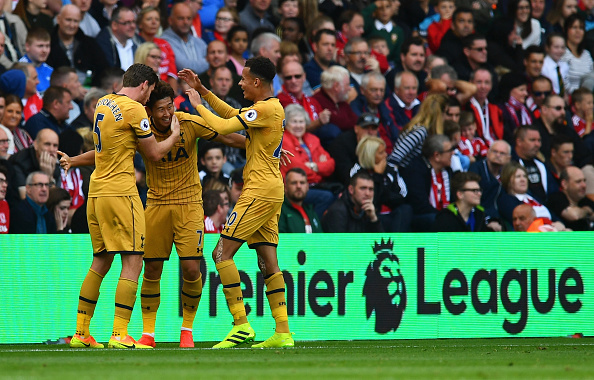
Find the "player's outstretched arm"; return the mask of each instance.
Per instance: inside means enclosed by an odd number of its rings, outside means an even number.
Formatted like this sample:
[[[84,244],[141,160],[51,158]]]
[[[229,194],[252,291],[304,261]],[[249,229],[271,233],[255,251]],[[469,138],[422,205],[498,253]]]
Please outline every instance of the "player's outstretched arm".
[[[67,172],[72,167],[86,166],[95,165],[95,150],[92,150],[79,155],[72,157],[68,156],[67,154],[60,151],[57,152],[61,157],[59,162],[62,168]]]
[[[222,118],[227,119],[239,114],[240,111],[230,106],[225,102],[220,99],[206,88],[195,73],[189,69],[183,69],[178,74],[179,77],[188,83],[188,85],[197,91]],[[192,101],[191,93],[188,93],[191,103]],[[196,108],[193,102],[192,105]]]
[[[209,126],[214,130],[220,134],[225,135],[242,130],[244,127],[240,120],[236,117],[225,119],[215,115],[205,107],[199,104],[197,110]]]
[[[219,134],[214,140],[215,141],[220,142],[228,146],[241,149],[246,149],[246,137],[240,134],[236,133],[232,133],[227,135],[223,135]]]
[[[138,146],[140,150],[146,157],[152,161],[157,161],[164,157],[180,139],[180,126],[179,121],[175,115],[172,117],[171,128],[171,135],[166,139],[158,143],[153,135],[145,138],[140,138]]]

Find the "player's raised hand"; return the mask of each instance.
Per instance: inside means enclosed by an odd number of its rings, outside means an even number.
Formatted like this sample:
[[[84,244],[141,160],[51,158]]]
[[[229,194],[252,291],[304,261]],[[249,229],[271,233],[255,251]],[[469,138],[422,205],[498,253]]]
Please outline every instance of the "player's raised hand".
[[[289,156],[294,157],[294,154],[291,152],[285,149],[281,149],[280,164],[283,166],[288,166],[291,162]]]
[[[201,98],[197,91],[193,89],[188,89],[186,92],[190,101],[191,105],[196,109],[198,105],[202,104]]]
[[[176,115],[173,115],[170,128],[171,128],[172,134],[173,136],[177,136],[177,140],[181,139],[180,138],[180,126],[178,118],[177,119]]]
[[[197,75],[192,70],[188,69],[183,69],[178,72],[178,77],[185,81],[188,85],[198,91],[202,95],[208,94],[208,89],[203,85]]]
[[[59,163],[63,170],[67,173],[71,167],[71,159],[67,154],[62,152],[58,150],[57,153],[62,157],[59,159]]]

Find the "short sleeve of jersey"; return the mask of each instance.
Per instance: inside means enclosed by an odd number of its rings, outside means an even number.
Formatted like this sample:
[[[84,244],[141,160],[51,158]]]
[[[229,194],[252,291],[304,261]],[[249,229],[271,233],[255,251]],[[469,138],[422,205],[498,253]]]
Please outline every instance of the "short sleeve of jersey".
[[[239,115],[236,116],[241,122],[245,129],[256,128],[261,128],[270,127],[270,121],[274,119],[275,114],[275,110],[274,105],[269,102],[258,102],[253,106],[245,110],[242,109]]]
[[[147,114],[144,108],[140,103],[134,104],[130,113],[131,117],[130,123],[135,133],[138,138],[143,138],[150,137],[152,134]]]
[[[190,127],[194,131],[195,137],[205,139],[210,141],[217,137],[218,133],[214,129],[210,127],[202,117],[196,115],[192,115],[184,112],[175,112],[176,115],[180,123],[184,123]]]

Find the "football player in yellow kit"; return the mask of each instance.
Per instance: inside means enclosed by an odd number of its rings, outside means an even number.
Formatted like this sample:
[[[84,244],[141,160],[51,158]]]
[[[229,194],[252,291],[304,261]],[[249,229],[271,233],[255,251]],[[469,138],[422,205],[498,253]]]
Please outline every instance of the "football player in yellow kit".
[[[160,161],[150,161],[143,155],[146,168],[148,191],[146,212],[146,234],[144,260],[145,264],[141,294],[141,304],[143,319],[143,334],[138,343],[155,347],[155,325],[157,313],[160,303],[160,280],[163,269],[164,261],[168,260],[174,243],[180,260],[183,277],[181,296],[183,311],[183,319],[180,337],[180,347],[194,347],[192,331],[194,320],[202,292],[202,277],[200,271],[200,262],[203,257],[204,227],[204,213],[202,203],[202,192],[197,163],[197,150],[196,139],[201,138],[222,142],[230,146],[245,149],[246,137],[235,132],[224,137],[208,126],[202,117],[182,112],[175,112],[174,101],[175,93],[168,83],[160,80],[155,87],[146,106],[152,131],[158,141],[166,140],[171,134],[171,124],[175,116],[179,120],[181,140]]]
[[[228,305],[234,320],[234,327],[224,340],[212,348],[231,348],[254,340],[255,334],[247,319],[240,283],[240,276],[233,260],[235,254],[244,242],[257,251],[258,265],[264,276],[267,289],[266,294],[276,325],[275,334],[263,342],[252,346],[256,348],[273,347],[293,347],[294,343],[289,327],[285,296],[285,282],[278,264],[276,248],[278,244],[278,222],[284,195],[284,187],[279,167],[285,119],[283,108],[277,98],[273,97],[272,82],[275,75],[275,67],[269,59],[255,56],[246,62],[240,83],[245,98],[254,102],[253,107],[237,110],[227,105],[203,86],[196,74],[187,69],[180,71],[179,76],[200,93],[204,98],[221,117],[216,116],[202,105],[197,105],[197,110],[210,126],[222,135],[246,129],[246,163],[243,174],[244,184],[242,193],[227,221],[213,255]]]
[[[133,158],[137,148],[149,159],[155,161],[165,156],[180,138],[178,119],[173,117],[171,135],[158,143],[151,130],[143,104],[147,101],[158,79],[152,68],[141,64],[134,64],[123,75],[123,88],[116,94],[111,94],[99,99],[95,113],[93,135],[96,150],[71,158],[60,152],[62,156],[60,163],[67,170],[71,167],[95,164],[96,168],[91,177],[87,208],[87,215],[93,250],[93,261],[82,285],[79,298],[76,333],[69,344],[73,348],[103,348],[103,344],[99,343],[90,335],[89,328],[98,298],[101,282],[111,267],[115,254],[121,254],[122,268],[115,295],[115,314],[113,330],[108,346],[112,348],[152,348],[138,343],[129,335],[127,330],[136,297],[139,275],[142,269],[142,257],[144,249],[145,227],[144,211],[136,187]]]

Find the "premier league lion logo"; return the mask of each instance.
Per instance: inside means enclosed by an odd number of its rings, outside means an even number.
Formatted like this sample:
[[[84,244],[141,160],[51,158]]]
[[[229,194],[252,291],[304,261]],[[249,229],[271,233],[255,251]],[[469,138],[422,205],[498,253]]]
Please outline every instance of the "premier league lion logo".
[[[397,330],[401,321],[404,310],[406,306],[406,292],[404,280],[401,273],[398,257],[393,252],[393,243],[391,239],[385,242],[382,238],[381,244],[375,243],[373,250],[376,258],[368,267],[366,271],[366,278],[363,290],[363,294],[366,298],[366,313],[368,320],[375,310],[375,332],[383,334]]]

